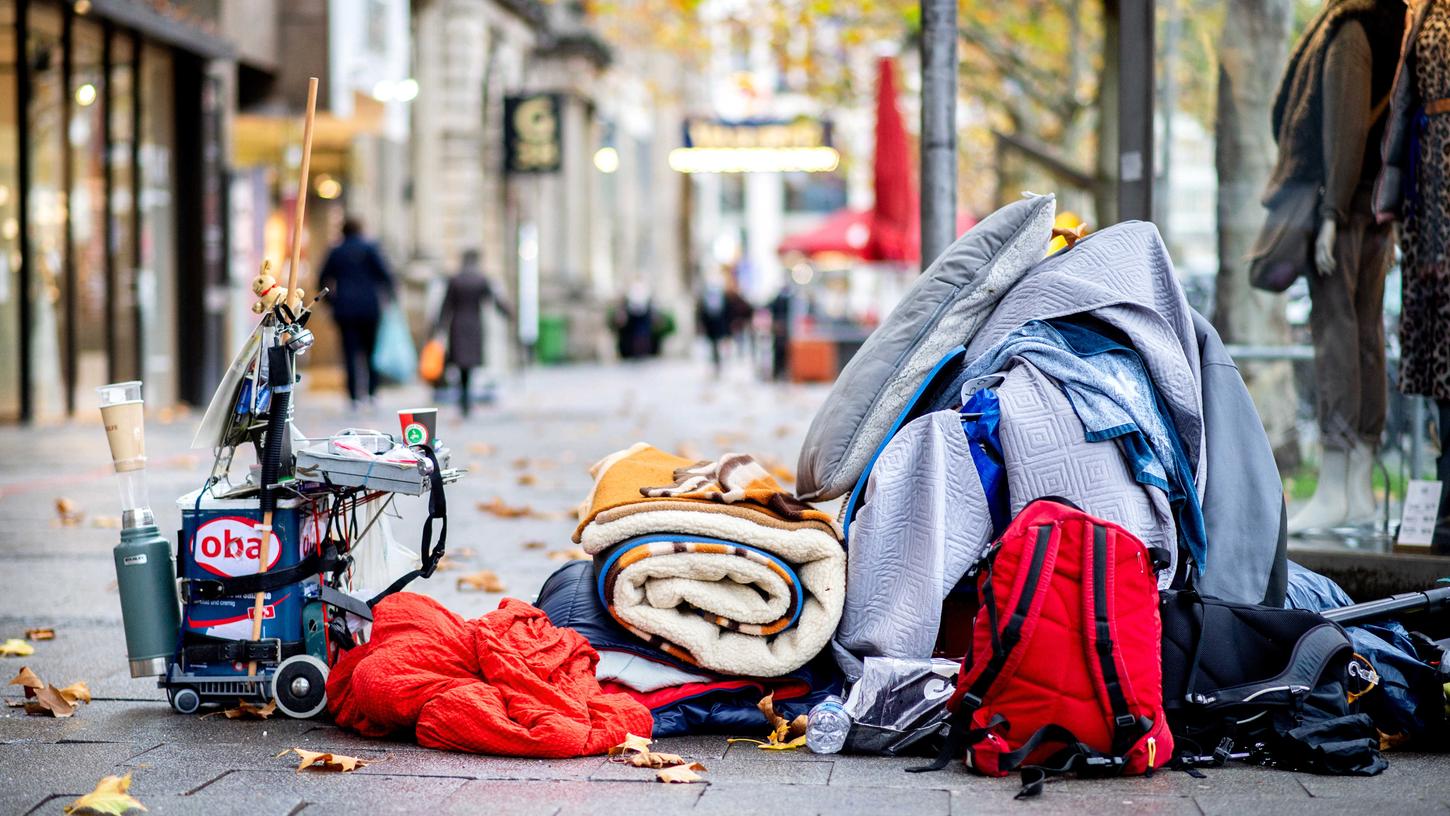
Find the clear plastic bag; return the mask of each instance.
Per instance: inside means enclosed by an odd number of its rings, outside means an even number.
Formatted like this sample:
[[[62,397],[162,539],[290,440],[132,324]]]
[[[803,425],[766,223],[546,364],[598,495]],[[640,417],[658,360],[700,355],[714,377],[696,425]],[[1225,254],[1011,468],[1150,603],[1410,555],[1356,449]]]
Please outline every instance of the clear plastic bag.
[[[891,756],[929,752],[937,746],[936,735],[942,732],[948,716],[946,704],[954,689],[960,666],[959,662],[942,659],[907,659],[866,657],[861,678],[851,689],[844,706],[846,712],[853,721],[846,743],[845,752]]]

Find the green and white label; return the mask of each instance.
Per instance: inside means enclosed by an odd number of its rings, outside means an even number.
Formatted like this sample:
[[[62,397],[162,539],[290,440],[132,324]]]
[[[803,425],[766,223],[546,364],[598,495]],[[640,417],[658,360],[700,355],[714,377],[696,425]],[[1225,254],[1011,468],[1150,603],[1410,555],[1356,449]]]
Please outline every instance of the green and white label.
[[[406,426],[404,430],[404,438],[407,444],[412,445],[418,445],[427,443],[427,430],[425,426],[420,423],[415,422]]]

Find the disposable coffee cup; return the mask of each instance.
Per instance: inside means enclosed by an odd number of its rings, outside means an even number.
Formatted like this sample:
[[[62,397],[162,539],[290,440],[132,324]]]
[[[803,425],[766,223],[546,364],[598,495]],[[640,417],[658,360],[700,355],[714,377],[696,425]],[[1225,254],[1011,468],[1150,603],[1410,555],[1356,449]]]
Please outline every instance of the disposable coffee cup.
[[[101,404],[100,409],[116,473],[122,473],[144,469],[146,461],[145,451],[143,402],[141,394],[142,384],[139,380],[103,386],[97,389]]]
[[[398,413],[404,443],[410,445],[428,444],[433,446],[437,441],[437,433],[436,429],[437,409],[429,406],[429,408],[402,409]]]

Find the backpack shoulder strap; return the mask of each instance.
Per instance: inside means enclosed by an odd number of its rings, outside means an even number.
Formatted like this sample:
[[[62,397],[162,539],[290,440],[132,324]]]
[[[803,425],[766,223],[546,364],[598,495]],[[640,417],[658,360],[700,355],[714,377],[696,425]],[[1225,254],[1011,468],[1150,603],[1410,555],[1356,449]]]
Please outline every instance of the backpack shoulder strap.
[[[1115,756],[1123,756],[1140,737],[1151,729],[1153,722],[1135,717],[1130,710],[1117,668],[1108,609],[1109,590],[1107,573],[1109,568],[1107,529],[1103,524],[1094,522],[1092,530],[1092,556],[1093,630],[1092,634],[1103,681],[1111,709],[1114,724],[1112,751]]]

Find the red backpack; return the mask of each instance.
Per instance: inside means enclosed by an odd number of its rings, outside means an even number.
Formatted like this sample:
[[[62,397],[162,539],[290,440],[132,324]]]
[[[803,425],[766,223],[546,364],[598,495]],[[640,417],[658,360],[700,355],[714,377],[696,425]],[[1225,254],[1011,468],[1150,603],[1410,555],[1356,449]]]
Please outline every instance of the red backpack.
[[[1124,528],[1089,515],[1061,498],[1037,499],[1023,508],[976,568],[979,607],[972,621],[972,638],[949,708],[953,714],[948,748],[935,767],[944,767],[948,757],[965,748],[965,764],[987,776],[1002,776],[1023,769],[1023,795],[1036,795],[1046,774],[1075,772],[1081,775],[1144,774],[1171,761],[1174,742],[1163,710],[1160,615],[1155,568],[1167,562],[1166,552],[1150,550]]]

